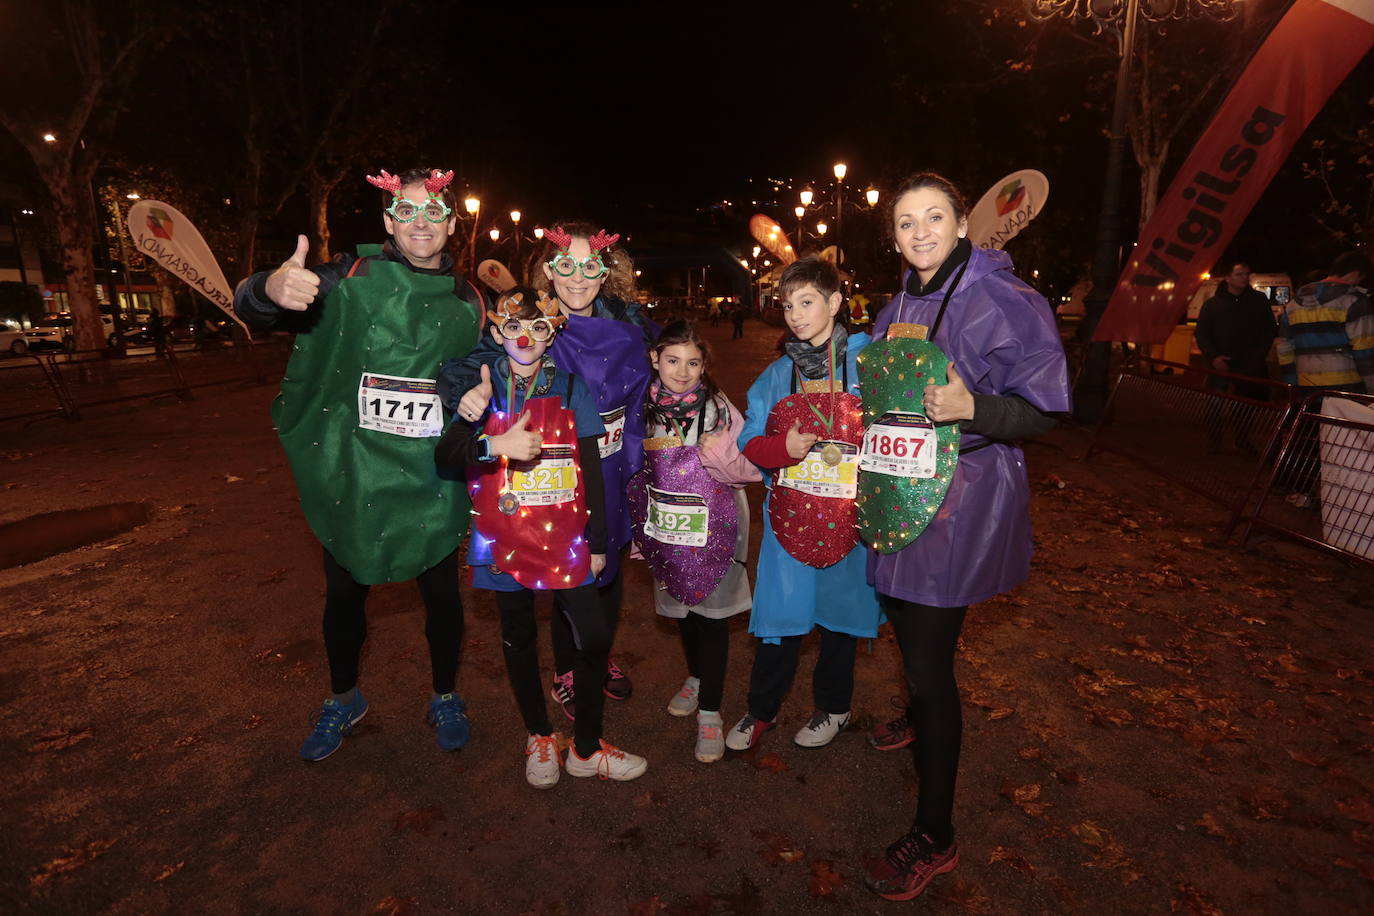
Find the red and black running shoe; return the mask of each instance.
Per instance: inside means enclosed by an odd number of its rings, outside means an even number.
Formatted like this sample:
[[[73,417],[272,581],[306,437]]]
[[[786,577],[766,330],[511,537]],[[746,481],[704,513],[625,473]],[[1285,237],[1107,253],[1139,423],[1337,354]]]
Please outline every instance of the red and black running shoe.
[[[895,750],[907,747],[915,741],[915,734],[909,718],[909,707],[894,699],[894,706],[902,710],[901,715],[887,722],[874,727],[867,737],[870,745],[879,750]]]
[[[865,879],[865,884],[871,891],[888,900],[899,901],[910,900],[921,894],[935,876],[952,871],[958,865],[959,857],[956,844],[952,843],[944,850],[937,849],[929,834],[915,829],[888,847],[884,856],[871,866]]]

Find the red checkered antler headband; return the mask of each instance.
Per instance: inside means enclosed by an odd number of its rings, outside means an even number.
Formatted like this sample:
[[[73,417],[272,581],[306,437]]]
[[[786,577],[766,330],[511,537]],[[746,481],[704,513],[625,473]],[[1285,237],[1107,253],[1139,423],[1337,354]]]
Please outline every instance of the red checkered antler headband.
[[[423,184],[426,190],[432,195],[436,195],[449,185],[452,181],[454,177],[453,169],[443,173],[436,169],[432,173],[431,177],[425,180]]]
[[[378,188],[398,196],[402,189],[400,178],[387,172],[384,168],[380,172],[380,177],[371,175],[365,176],[368,182]]]
[[[571,241],[571,236],[560,226],[545,230],[545,237],[559,250],[565,251],[569,248]]]
[[[608,235],[604,230],[600,230],[597,234],[588,240],[592,254],[596,254],[616,243],[620,238],[620,234]]]

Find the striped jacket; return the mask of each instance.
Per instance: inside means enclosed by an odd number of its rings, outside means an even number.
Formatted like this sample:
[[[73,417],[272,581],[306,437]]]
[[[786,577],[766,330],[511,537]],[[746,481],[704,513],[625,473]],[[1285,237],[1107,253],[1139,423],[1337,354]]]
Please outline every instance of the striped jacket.
[[[1278,359],[1284,382],[1302,387],[1335,389],[1374,394],[1374,307],[1366,290],[1328,278],[1303,286],[1286,306],[1279,320]]]

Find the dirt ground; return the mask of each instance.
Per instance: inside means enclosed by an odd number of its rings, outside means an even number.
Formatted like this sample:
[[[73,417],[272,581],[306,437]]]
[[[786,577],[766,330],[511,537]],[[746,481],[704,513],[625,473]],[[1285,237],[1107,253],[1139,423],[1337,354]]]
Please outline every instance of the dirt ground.
[[[963,863],[913,904],[886,904],[862,888],[862,864],[909,825],[916,786],[910,755],[870,749],[863,732],[892,715],[900,668],[890,634],[860,646],[854,726],[826,750],[801,750],[790,739],[809,714],[810,644],[779,726],[754,753],[703,766],[693,760],[694,722],[664,712],[685,673],[674,628],[654,616],[648,575],[631,562],[616,655],[634,679],[634,697],[607,706],[607,738],[649,759],[648,774],[628,785],[567,778],[545,793],[524,784],[523,730],[505,679],[493,602],[464,588],[468,626],[458,688],[468,701],[475,736],[461,753],[440,753],[422,719],[429,689],[421,603],[411,583],[374,588],[362,683],[372,711],[336,756],[311,766],[295,755],[328,685],[319,622],[323,592],[319,548],[306,527],[268,417],[274,386],[206,388],[196,400],[118,408],[74,422],[0,429],[0,524],[42,512],[133,500],[151,503],[151,521],[113,538],[0,573],[0,765],[8,775],[0,813],[0,910],[54,913],[878,913],[903,908],[942,913],[1354,913],[1374,910],[1374,618],[1374,574],[1273,539],[1243,550],[1223,542],[1225,514],[1112,455],[1081,462],[1086,436],[1061,429],[1028,449],[1038,553],[1028,584],[971,610],[958,664],[967,720],[956,819]],[[724,387],[742,408],[745,388],[770,357],[775,330],[751,321],[745,341],[713,329]],[[741,714],[753,642],[737,617],[724,711],[727,722]]]

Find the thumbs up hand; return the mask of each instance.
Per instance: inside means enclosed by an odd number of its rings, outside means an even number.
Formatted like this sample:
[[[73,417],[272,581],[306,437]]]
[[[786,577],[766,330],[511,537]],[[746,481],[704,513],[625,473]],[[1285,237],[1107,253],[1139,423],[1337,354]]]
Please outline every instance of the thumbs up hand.
[[[489,438],[491,452],[519,461],[528,461],[538,457],[542,449],[542,437],[540,432],[527,430],[531,418],[531,414],[527,411],[522,413],[514,425],[504,433]]]
[[[296,311],[303,311],[313,303],[319,292],[320,277],[305,267],[305,259],[310,246],[305,235],[299,235],[296,250],[281,266],[270,274],[266,282],[266,291],[269,298],[281,308]]]
[[[928,417],[937,422],[944,422],[954,420],[973,419],[975,406],[973,397],[956,368],[955,364],[952,360],[948,365],[948,385],[937,385],[928,380],[923,396],[923,404]]]
[[[491,400],[493,393],[493,389],[489,367],[484,363],[480,368],[480,382],[464,394],[460,400],[458,407],[458,415],[464,419],[475,422],[481,418]]]
[[[786,434],[786,446],[789,456],[798,461],[804,459],[819,437],[814,433],[802,433],[800,430],[801,420],[796,420]]]

